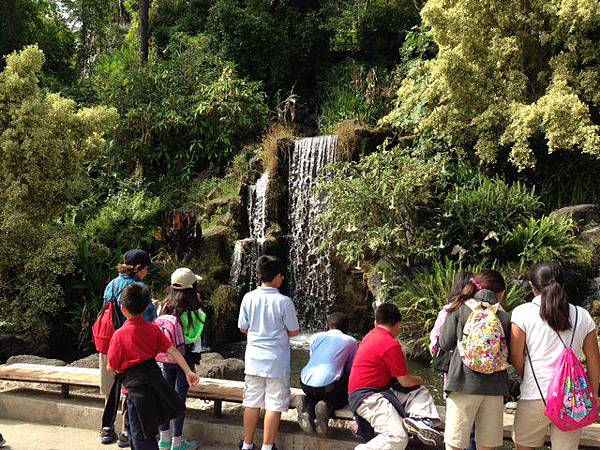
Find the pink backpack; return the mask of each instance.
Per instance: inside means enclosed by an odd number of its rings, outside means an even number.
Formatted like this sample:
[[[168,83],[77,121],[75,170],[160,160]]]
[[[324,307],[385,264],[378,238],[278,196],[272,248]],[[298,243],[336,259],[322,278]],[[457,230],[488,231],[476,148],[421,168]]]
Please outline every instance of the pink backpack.
[[[160,315],[154,322],[161,330],[165,336],[167,336],[174,346],[184,355],[186,349],[182,326],[181,325],[176,317],[172,315]],[[159,353],[155,359],[159,362],[172,364],[177,362],[167,353]]]
[[[531,360],[528,354],[533,376],[546,407],[545,414],[560,430],[566,432],[579,429],[596,422],[598,418],[598,407],[596,397],[591,389],[589,380],[583,366],[572,349],[572,345],[578,318],[577,308],[571,341],[568,347],[558,335],[565,348],[554,365],[552,376],[545,400],[531,364]]]

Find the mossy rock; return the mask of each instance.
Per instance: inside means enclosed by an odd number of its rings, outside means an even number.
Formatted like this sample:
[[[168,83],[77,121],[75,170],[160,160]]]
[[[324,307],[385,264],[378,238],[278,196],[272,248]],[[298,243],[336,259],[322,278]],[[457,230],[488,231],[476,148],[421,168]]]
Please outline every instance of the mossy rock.
[[[212,345],[216,345],[239,340],[240,334],[237,328],[237,321],[239,310],[239,306],[236,289],[231,286],[227,285],[219,285],[215,290],[210,300],[210,313],[213,315],[209,319],[211,326],[209,327]]]
[[[356,160],[375,151],[386,139],[394,135],[390,130],[382,128],[373,128],[366,126],[355,120],[347,120],[340,123],[337,128],[336,133],[338,140],[338,155],[341,160]]]

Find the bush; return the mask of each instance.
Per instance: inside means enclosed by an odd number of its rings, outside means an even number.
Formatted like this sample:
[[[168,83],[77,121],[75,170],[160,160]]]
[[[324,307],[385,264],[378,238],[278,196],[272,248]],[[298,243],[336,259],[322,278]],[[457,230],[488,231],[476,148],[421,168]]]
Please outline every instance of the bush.
[[[274,124],[269,129],[263,138],[262,143],[262,158],[264,170],[273,178],[277,176],[279,168],[279,148],[281,140],[293,141],[295,138],[293,129],[283,124]]]
[[[208,48],[208,41],[202,36],[190,38],[179,34],[172,37],[171,43],[162,56],[152,55],[146,67],[138,66],[134,48],[125,48],[101,59],[94,70],[94,84],[100,99],[116,107],[123,115],[114,135],[116,144],[112,148],[113,159],[131,173],[139,163],[146,178],[155,179],[165,175],[178,180],[191,178],[210,161],[221,163],[228,160],[247,141],[261,133],[269,111],[259,84],[239,78],[229,63],[214,55]]]
[[[389,112],[396,87],[393,74],[386,70],[377,67],[369,68],[351,60],[347,61],[332,68],[322,88],[323,96],[319,126],[323,133],[332,133],[340,122],[347,120],[356,120],[366,125],[375,125],[380,118]]]
[[[439,251],[438,244],[421,219],[427,213],[435,185],[444,175],[445,161],[440,156],[426,160],[413,155],[406,149],[396,147],[391,150],[380,151],[367,156],[357,162],[343,162],[332,167],[330,178],[323,178],[319,188],[321,193],[328,196],[327,208],[320,218],[329,230],[327,242],[332,243],[339,256],[349,263],[355,263],[367,259],[382,259],[390,262],[399,268],[412,265]]]

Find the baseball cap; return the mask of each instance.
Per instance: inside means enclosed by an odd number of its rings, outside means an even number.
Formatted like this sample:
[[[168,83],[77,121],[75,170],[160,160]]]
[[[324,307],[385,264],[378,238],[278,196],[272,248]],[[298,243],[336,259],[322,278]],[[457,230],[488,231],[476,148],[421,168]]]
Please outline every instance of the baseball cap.
[[[189,289],[193,288],[195,283],[202,280],[202,277],[198,276],[194,272],[187,268],[179,268],[172,273],[171,278],[171,288],[178,290]]]
[[[127,251],[124,255],[124,260],[125,264],[133,266],[139,265],[143,267],[151,267],[152,265],[151,258],[148,252],[140,249],[134,249]]]

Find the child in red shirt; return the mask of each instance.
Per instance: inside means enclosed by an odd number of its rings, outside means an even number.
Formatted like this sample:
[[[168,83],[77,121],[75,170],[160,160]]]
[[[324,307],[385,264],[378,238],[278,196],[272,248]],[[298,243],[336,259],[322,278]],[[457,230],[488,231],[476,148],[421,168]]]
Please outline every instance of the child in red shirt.
[[[156,325],[146,322],[142,314],[150,303],[150,291],[143,283],[133,283],[125,288],[121,297],[121,309],[127,320],[123,326],[113,334],[108,353],[108,368],[121,377],[124,386],[128,389],[127,398],[127,426],[131,449],[136,450],[158,450],[158,444],[155,437],[158,433],[158,425],[181,414],[180,397],[164,379],[155,359],[158,353],[166,352],[171,355],[184,372],[189,385],[196,385],[199,377],[192,371],[182,355]]]

